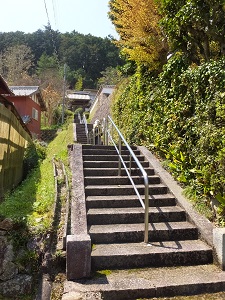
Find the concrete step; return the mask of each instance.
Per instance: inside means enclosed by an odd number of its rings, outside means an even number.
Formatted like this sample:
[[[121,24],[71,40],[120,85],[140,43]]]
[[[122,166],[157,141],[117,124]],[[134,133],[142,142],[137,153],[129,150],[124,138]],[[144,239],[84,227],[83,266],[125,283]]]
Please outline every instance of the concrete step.
[[[117,150],[116,152],[115,148],[106,149],[102,148],[93,148],[87,149],[83,148],[83,155],[114,155],[118,155]],[[121,152],[122,155],[129,155],[129,151],[125,149],[124,148]],[[138,150],[134,150],[132,151],[136,154],[134,155],[140,155],[140,151]]]
[[[83,155],[83,161],[114,161],[118,162],[119,158],[119,156],[115,154],[115,155],[110,154],[106,155],[95,155],[91,154],[93,155]],[[122,155],[124,161],[129,161],[130,158],[129,155]],[[139,161],[144,161],[144,156],[139,155],[137,157]],[[132,161],[134,161],[133,158]]]
[[[117,168],[84,168],[84,172],[85,176],[102,176],[106,177],[113,176],[118,176],[118,166],[117,164]],[[131,174],[135,176],[140,175],[141,175],[141,171],[135,168],[132,168],[131,170]],[[155,173],[153,168],[145,168],[147,175],[154,175]],[[127,176],[125,169],[122,169],[121,172],[121,176]]]
[[[77,292],[90,294],[92,293],[93,297],[89,299],[120,300],[153,299],[161,297],[172,297],[180,295],[195,295],[209,293],[203,297],[199,295],[199,299],[214,299],[213,293],[220,292],[225,290],[225,272],[220,271],[216,266],[209,264],[204,265],[155,268],[149,268],[129,270],[113,270],[106,273],[96,272],[96,277],[75,282],[69,281],[66,282],[64,288],[64,293],[65,297]],[[99,298],[96,298],[97,293],[101,295]],[[197,300],[197,297],[192,298]]]
[[[88,231],[91,237],[92,244],[98,244],[121,243],[136,243],[144,241],[144,223],[139,223],[137,224],[122,224],[100,225],[92,225],[88,227]],[[177,222],[155,223],[149,223],[149,242],[163,241],[188,240],[194,240],[198,239],[198,231],[195,226],[188,222],[184,221],[185,222]]]
[[[114,185],[129,185],[130,183],[130,179],[127,177],[123,176],[119,176],[103,177],[99,176],[97,177],[86,177],[84,178],[84,182],[85,186],[92,185],[100,185],[98,186],[105,185],[109,185],[107,184]],[[159,176],[155,175],[148,176],[149,184],[158,184],[160,183],[160,179]],[[144,180],[143,177],[137,176],[132,176],[132,179],[135,184],[139,185],[144,184]]]
[[[85,145],[81,148],[84,149],[94,149],[92,150],[96,149],[94,150],[99,149],[104,149],[104,151],[111,150],[115,150],[115,147],[112,145]],[[130,146],[133,151],[138,149],[137,148],[136,146]],[[123,150],[127,150],[127,147],[126,146],[122,146],[121,149]]]
[[[189,240],[185,241],[181,240],[182,241],[170,241],[152,242],[149,244],[142,243],[100,244],[94,245],[93,248],[91,257],[92,261],[92,270],[118,269],[123,269],[147,267],[158,267],[192,265],[208,264],[213,262],[212,249],[200,240]]]
[[[98,186],[92,185],[91,187],[90,185],[85,187],[85,193],[86,197],[89,196],[101,196],[106,195],[104,196],[121,195],[134,195],[135,193],[134,189],[132,185],[106,185]],[[166,186],[162,184],[150,184],[149,187],[149,194],[151,195],[162,194],[167,193],[167,189],[168,190]],[[145,190],[143,185],[138,185],[136,186],[138,190],[140,195],[144,195],[145,194]]]
[[[87,221],[88,225],[92,225],[115,224],[127,224],[144,223],[144,209],[141,207],[132,207],[130,208],[104,208],[98,209],[92,208],[87,211]],[[177,222],[182,221],[182,222],[186,220],[186,215],[185,211],[181,208],[177,206],[167,207],[153,207],[149,209],[149,222]]]
[[[118,161],[84,161],[83,164],[84,168],[118,168]],[[148,168],[149,167],[149,163],[146,161],[142,161],[141,164],[144,168]],[[134,167],[136,167],[136,163],[132,162],[131,166]],[[128,167],[129,166],[129,162],[126,162],[126,166]]]
[[[86,205],[87,209],[92,208],[104,208],[135,207],[140,207],[140,202],[136,195],[126,195],[124,196],[90,196],[86,197]],[[175,206],[176,202],[175,197],[171,194],[161,194],[163,195],[158,194],[160,195],[149,196],[149,203],[150,207],[159,206]],[[144,203],[144,196],[142,196],[142,199]]]

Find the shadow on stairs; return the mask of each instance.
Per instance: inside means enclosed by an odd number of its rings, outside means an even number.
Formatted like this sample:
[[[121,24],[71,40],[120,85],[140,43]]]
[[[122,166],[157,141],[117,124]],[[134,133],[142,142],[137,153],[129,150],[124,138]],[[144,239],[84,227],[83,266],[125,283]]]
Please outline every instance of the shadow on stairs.
[[[74,295],[80,295],[80,299],[105,299],[114,300],[165,297],[181,295],[193,295],[203,293],[213,293],[225,290],[225,273],[218,268],[213,262],[212,224],[196,212],[182,195],[182,190],[165,170],[161,166],[155,157],[144,147],[132,147],[135,153],[148,174],[149,180],[149,244],[144,244],[144,211],[124,170],[118,177],[118,155],[112,146],[82,145],[77,144],[72,147],[70,156],[73,181],[73,188],[71,208],[71,229],[70,236],[77,236],[67,244],[67,269],[68,279],[65,283],[63,300],[76,299]],[[132,165],[131,172],[132,178],[144,200],[144,188],[143,181],[138,170]],[[83,267],[87,269],[86,278],[82,279],[78,269]],[[124,149],[121,154],[128,165],[129,162],[128,151]],[[78,236],[85,236],[84,241],[74,247],[73,240],[79,240]]]

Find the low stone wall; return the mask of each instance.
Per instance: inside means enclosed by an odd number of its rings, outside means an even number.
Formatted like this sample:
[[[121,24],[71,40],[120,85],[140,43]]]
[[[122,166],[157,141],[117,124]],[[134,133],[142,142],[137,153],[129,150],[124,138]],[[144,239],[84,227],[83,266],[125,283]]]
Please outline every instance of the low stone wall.
[[[9,233],[13,226],[13,222],[9,219],[5,219],[0,222],[0,299],[1,296],[9,298],[15,299],[15,296],[19,296],[23,295],[30,294],[32,289],[32,276],[25,274],[20,274],[19,268],[16,262],[16,256],[14,252],[12,242],[11,242]]]

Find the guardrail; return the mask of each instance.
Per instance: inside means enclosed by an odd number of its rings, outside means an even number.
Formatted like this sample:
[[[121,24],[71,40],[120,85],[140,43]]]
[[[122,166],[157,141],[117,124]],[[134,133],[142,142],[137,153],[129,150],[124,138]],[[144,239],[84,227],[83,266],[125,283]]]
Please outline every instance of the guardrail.
[[[117,152],[119,157],[118,176],[121,176],[121,166],[123,165],[124,168],[131,183],[140,202],[145,211],[145,219],[144,242],[148,244],[148,238],[149,216],[149,185],[148,176],[146,172],[139,161],[137,157],[121,133],[118,128],[110,117],[108,115],[108,123],[106,120],[105,125],[107,125],[105,132],[107,132],[107,138],[104,134],[105,138],[106,139],[110,138],[110,139],[115,148]],[[131,176],[131,172],[132,158],[141,172],[142,173],[145,189],[145,203],[144,203],[136,186]],[[122,141],[125,146],[129,152],[129,171],[124,160],[122,156]],[[118,147],[113,137],[114,131],[115,130],[118,135],[119,140],[118,141]],[[110,129],[111,126],[111,131]]]
[[[82,119],[79,113],[78,116],[80,123],[85,124],[85,130],[87,138],[88,143],[93,145],[97,144],[101,144],[108,145],[110,141],[115,148],[119,158],[118,163],[118,176],[121,176],[121,170],[123,166],[132,185],[139,200],[145,212],[145,216],[144,218],[145,222],[144,235],[144,242],[148,244],[148,237],[149,215],[149,184],[148,177],[146,172],[139,161],[137,157],[113,121],[109,115],[107,119],[103,119],[102,122],[96,123],[91,131],[88,131],[87,120],[84,114]],[[132,159],[136,164],[138,168],[142,174],[145,188],[145,200],[144,203],[137,188],[131,176]],[[129,152],[129,169],[128,169],[124,160],[122,156],[122,142]],[[115,140],[115,132],[116,132],[118,140]]]

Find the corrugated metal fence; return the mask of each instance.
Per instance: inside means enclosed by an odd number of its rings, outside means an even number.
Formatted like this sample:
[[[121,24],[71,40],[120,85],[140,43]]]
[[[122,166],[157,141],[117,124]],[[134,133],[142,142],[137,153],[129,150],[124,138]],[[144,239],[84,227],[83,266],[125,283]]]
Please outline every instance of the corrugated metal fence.
[[[16,113],[12,111],[12,106],[10,105],[7,107],[0,102],[0,198],[2,198],[5,191],[9,190],[16,186],[22,180],[23,174],[23,164],[24,152],[27,146],[31,141],[31,137],[22,124],[20,119]]]

